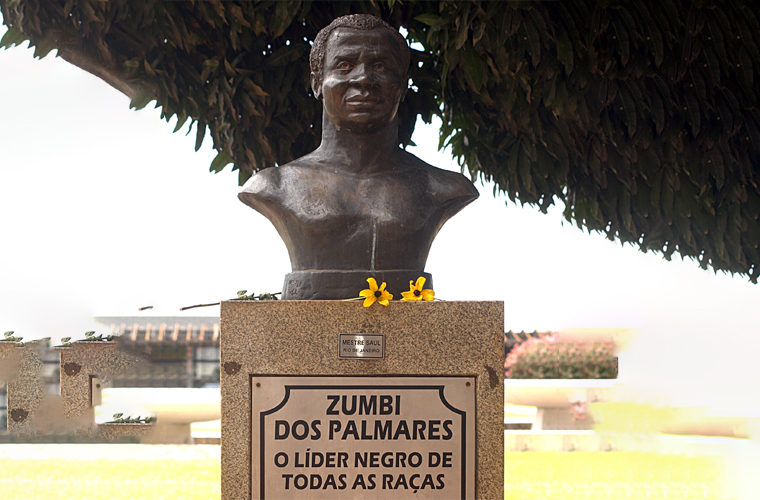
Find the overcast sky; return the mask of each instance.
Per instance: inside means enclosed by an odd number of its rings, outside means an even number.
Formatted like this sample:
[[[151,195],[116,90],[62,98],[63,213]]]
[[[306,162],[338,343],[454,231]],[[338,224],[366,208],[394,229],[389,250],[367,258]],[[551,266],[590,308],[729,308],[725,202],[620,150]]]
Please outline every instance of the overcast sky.
[[[38,61],[26,47],[0,51],[0,331],[13,330],[25,339],[68,336],[78,338],[93,325],[88,317],[110,315],[180,315],[179,307],[234,297],[237,290],[276,292],[290,269],[286,249],[268,220],[237,200],[237,176],[229,168],[216,176],[207,170],[214,155],[210,138],[194,153],[195,131],[172,133],[174,123],[163,122],[153,104],[140,111],[129,110],[128,99],[102,81],[51,55]],[[434,275],[436,296],[448,300],[504,300],[506,329],[521,330],[603,327],[639,328],[635,342],[621,356],[621,374],[642,387],[659,388],[678,404],[731,405],[760,417],[760,401],[751,405],[738,398],[760,379],[757,357],[760,352],[760,289],[743,278],[703,271],[692,261],[669,261],[582,231],[564,221],[559,207],[546,214],[493,197],[493,186],[476,183],[482,196],[444,226],[433,246],[426,270]],[[419,126],[412,152],[437,167],[459,170],[448,154],[437,153],[437,127]],[[218,307],[191,310],[189,315],[218,315]],[[151,305],[153,309],[140,314],[138,307]]]

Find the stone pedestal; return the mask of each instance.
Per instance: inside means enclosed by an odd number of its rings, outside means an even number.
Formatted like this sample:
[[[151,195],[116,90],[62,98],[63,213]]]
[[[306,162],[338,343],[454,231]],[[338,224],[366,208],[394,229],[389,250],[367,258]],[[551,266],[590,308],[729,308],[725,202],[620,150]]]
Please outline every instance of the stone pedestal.
[[[8,431],[14,434],[31,434],[38,430],[39,410],[45,398],[44,389],[44,384],[41,378],[42,361],[40,353],[41,341],[33,341],[18,346],[11,342],[3,342],[0,346],[0,360],[5,366],[2,371],[7,373],[7,425]]]
[[[91,413],[91,424],[94,424],[94,407],[101,404],[102,394],[102,383],[108,381],[116,374],[128,369],[137,361],[137,357],[126,353],[119,350],[117,342],[111,341],[81,341],[72,343],[69,347],[56,347],[60,352],[60,363],[61,367],[60,380],[61,393],[64,403],[64,418],[73,419],[85,412]]]
[[[284,497],[261,485],[289,487],[287,495],[297,498],[460,498],[503,499],[503,302],[393,302],[388,306],[363,307],[361,301],[227,301],[221,305],[222,486],[222,500]],[[339,334],[382,335],[382,358],[345,360],[339,357]]]

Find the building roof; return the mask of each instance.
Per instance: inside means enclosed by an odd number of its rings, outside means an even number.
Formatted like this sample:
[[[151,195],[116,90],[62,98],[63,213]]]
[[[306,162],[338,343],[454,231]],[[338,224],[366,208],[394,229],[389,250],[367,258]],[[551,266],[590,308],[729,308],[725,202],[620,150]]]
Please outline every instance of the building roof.
[[[137,343],[188,343],[208,345],[219,345],[220,320],[218,316],[126,316],[115,316],[111,317],[97,317],[93,318],[97,323],[111,328],[113,333],[122,337],[122,341],[129,341]],[[513,346],[530,338],[541,338],[553,332],[515,332],[511,331],[505,332],[505,347],[508,352]]]
[[[542,338],[546,336],[551,334],[553,332],[537,332],[539,331],[529,332],[530,333],[524,331],[520,332],[514,332],[511,330],[506,332],[505,333],[505,342],[519,343],[527,340],[530,338]]]
[[[179,316],[175,317],[161,316],[137,316],[127,317],[115,316],[113,317],[97,317],[93,319],[98,323],[111,328],[113,333],[120,336],[122,341],[138,343],[192,344],[211,345],[219,345],[220,322],[218,316]]]
[[[511,330],[504,333],[505,356],[517,345],[528,340],[528,339],[533,338],[539,339],[551,334],[551,331],[543,332],[534,331],[529,333],[524,331],[518,333]]]

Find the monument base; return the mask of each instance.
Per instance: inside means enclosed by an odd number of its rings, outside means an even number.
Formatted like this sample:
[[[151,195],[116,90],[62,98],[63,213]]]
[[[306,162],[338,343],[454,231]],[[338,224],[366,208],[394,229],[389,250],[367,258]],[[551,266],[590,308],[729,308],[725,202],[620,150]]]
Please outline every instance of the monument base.
[[[222,489],[222,500],[273,498],[459,499],[466,498],[490,499],[503,498],[503,302],[393,302],[387,307],[376,305],[365,309],[360,301],[226,301],[221,306]]]
[[[286,274],[283,286],[282,300],[340,300],[355,297],[359,290],[368,288],[367,279],[372,276],[376,279],[378,286],[385,281],[388,290],[392,290],[396,293],[409,290],[409,281],[416,282],[417,278],[422,277],[426,278],[425,288],[433,289],[432,274],[417,270],[407,269],[393,269],[395,270],[375,271],[321,270],[317,271],[297,271]],[[399,294],[395,299],[401,299]]]

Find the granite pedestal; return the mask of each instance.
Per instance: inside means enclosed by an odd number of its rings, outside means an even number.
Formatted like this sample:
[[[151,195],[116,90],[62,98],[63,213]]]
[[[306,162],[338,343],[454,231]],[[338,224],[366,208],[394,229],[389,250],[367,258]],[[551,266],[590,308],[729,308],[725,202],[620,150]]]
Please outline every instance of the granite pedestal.
[[[503,499],[503,302],[392,302],[387,308],[377,304],[365,309],[360,301],[225,301],[221,306],[222,492],[222,500],[247,500],[253,498],[281,498],[263,487],[265,480],[287,488],[292,498],[458,498]],[[340,359],[339,334],[381,334],[383,357],[374,359]],[[445,440],[454,437],[459,448],[448,454],[449,470],[446,466]],[[294,465],[305,474],[285,474]],[[261,464],[266,464],[272,478],[266,479]],[[348,397],[340,401],[341,388],[346,388]],[[311,401],[304,394],[316,394]]]

